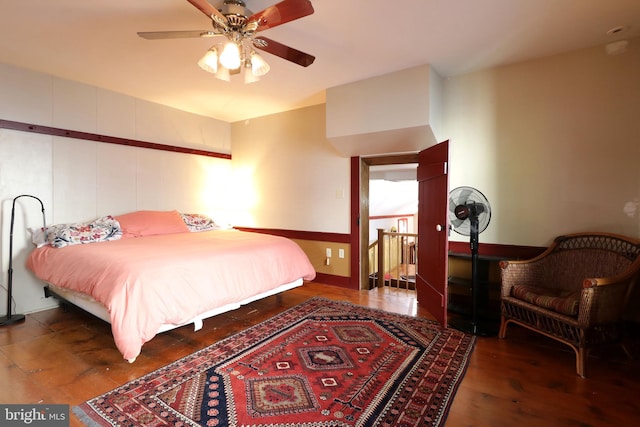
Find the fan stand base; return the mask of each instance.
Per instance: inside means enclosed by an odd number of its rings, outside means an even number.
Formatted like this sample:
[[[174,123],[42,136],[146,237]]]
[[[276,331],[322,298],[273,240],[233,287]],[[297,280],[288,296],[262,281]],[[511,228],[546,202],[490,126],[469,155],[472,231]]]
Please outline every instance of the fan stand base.
[[[0,326],[6,326],[26,320],[25,319],[25,315],[19,314],[14,314],[9,317],[10,316],[1,316],[0,319]]]
[[[461,331],[474,335],[488,337],[498,335],[499,327],[499,323],[485,320],[478,320],[474,322],[471,318],[453,318],[448,322],[448,326]]]

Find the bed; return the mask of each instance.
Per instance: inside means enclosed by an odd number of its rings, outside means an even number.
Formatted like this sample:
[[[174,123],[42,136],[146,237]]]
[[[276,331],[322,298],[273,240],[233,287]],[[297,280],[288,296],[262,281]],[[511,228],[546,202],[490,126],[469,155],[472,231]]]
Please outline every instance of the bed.
[[[142,216],[137,212],[129,216],[109,217],[109,230],[96,229],[92,226],[77,227],[88,241],[74,242],[74,231],[69,232],[69,227],[47,230],[45,240],[51,244],[42,244],[31,252],[27,260],[27,266],[38,278],[46,283],[52,293],[111,323],[112,332],[116,346],[126,360],[132,362],[138,357],[144,344],[161,332],[191,323],[199,330],[203,319],[237,308],[243,304],[293,288],[315,277],[315,271],[306,255],[295,242],[282,237],[225,228],[193,229],[176,222],[175,217],[183,219],[177,211],[156,216],[171,216],[174,227],[155,227],[147,211]],[[61,237],[63,243],[53,247],[55,240]]]

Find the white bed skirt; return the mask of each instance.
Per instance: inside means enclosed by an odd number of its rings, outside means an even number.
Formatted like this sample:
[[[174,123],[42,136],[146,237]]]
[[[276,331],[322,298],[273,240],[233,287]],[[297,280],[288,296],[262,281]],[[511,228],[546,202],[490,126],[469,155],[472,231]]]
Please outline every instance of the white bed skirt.
[[[213,316],[237,309],[246,304],[301,286],[304,280],[301,278],[293,282],[285,284],[260,294],[251,297],[239,302],[235,302],[203,313],[191,320],[182,324],[162,324],[157,333],[164,332],[193,323],[195,332],[203,327],[203,320]],[[72,291],[50,284],[47,285],[53,294],[62,298],[66,301],[109,323],[110,323],[110,316],[105,306],[91,297],[81,293]]]

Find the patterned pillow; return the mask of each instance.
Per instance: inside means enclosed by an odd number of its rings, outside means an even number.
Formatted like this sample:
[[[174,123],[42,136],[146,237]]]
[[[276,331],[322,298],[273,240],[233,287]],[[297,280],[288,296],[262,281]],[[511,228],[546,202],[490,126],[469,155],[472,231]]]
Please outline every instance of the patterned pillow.
[[[52,225],[47,227],[47,240],[52,247],[60,248],[71,245],[91,243],[114,240],[119,240],[122,236],[122,232],[119,224],[113,217],[109,215],[90,222]],[[34,244],[35,242],[36,233],[34,233]]]
[[[222,227],[218,225],[209,217],[205,215],[199,214],[185,214],[181,213],[182,218],[190,232],[196,232],[212,230],[216,230],[222,228]]]

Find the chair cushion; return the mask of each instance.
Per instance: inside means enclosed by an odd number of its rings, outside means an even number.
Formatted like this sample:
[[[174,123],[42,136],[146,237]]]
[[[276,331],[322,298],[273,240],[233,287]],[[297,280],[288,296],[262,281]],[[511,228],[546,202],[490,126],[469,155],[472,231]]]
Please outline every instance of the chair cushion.
[[[512,297],[528,302],[537,306],[551,310],[563,314],[576,317],[578,313],[580,294],[580,290],[571,292],[563,291],[556,291],[545,288],[521,285],[516,285],[512,287],[511,294]]]

